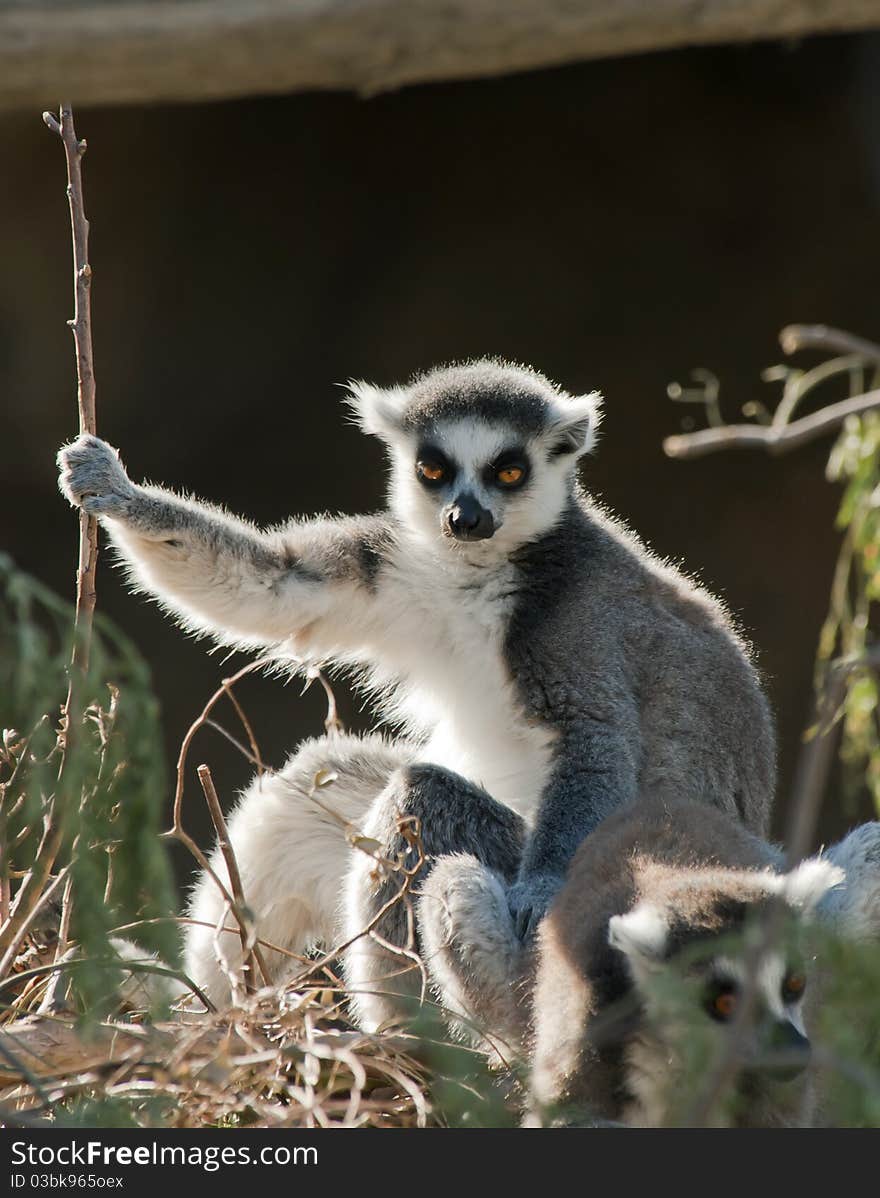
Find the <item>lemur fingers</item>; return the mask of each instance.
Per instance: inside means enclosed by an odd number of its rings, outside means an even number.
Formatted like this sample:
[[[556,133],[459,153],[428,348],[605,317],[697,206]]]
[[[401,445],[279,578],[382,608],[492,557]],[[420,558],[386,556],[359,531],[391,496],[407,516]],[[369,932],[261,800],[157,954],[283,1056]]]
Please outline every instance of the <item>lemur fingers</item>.
[[[83,434],[71,443],[61,448],[57,456],[59,471],[59,488],[72,505],[80,507],[93,515],[124,516],[136,494],[136,488],[129,479],[115,449],[97,437],[89,434]]]

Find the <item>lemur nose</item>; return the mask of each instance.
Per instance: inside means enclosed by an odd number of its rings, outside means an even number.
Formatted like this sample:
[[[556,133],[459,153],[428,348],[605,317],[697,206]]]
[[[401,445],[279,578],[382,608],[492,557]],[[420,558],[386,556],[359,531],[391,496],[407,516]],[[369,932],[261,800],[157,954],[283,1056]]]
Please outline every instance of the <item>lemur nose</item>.
[[[490,538],[495,531],[492,513],[480,505],[473,495],[463,493],[452,504],[447,515],[447,525],[453,536],[460,540],[477,540]]]
[[[779,1060],[770,1063],[769,1070],[778,1080],[784,1081],[791,1080],[800,1075],[810,1063],[811,1051],[810,1041],[787,1020],[775,1023],[768,1038],[768,1046],[771,1051],[779,1055]]]

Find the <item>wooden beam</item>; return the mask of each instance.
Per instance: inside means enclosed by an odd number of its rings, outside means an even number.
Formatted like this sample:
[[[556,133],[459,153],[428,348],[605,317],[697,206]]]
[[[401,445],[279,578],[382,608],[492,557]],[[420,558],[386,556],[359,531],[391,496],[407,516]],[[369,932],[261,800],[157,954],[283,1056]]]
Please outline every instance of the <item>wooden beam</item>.
[[[342,89],[368,94],[420,82],[481,77],[605,56],[615,56],[688,45],[786,37],[880,27],[880,10],[873,0],[661,0],[253,0],[0,0],[0,108],[45,108],[62,92],[77,105],[201,100],[312,89]]]

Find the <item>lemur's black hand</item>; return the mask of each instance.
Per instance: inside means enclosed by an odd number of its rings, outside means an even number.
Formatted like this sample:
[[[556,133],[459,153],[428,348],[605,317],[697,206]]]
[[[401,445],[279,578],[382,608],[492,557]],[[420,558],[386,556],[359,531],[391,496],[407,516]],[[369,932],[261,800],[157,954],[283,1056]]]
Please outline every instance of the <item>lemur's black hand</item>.
[[[515,882],[508,891],[508,905],[512,915],[517,936],[524,942],[530,940],[534,935],[543,917],[563,882],[562,877],[555,875],[535,875]]]

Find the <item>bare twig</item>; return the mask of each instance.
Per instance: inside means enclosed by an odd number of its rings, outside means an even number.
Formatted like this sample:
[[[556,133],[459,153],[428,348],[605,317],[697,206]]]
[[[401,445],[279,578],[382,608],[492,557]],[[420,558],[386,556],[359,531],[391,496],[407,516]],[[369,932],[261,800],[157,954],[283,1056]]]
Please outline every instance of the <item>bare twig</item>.
[[[205,763],[198,767],[197,772],[216,833],[218,845],[225,861],[233,899],[245,921],[246,903],[240,873],[225,821],[209,768]],[[254,942],[253,930],[240,923],[240,933],[246,992],[252,995],[256,989],[254,982],[255,964],[259,967],[264,984],[269,985],[270,977],[258,945]]]
[[[742,409],[744,413],[758,417],[758,423],[725,424],[720,415],[717,380],[706,371],[694,371],[693,376],[702,388],[685,391],[677,384],[671,384],[666,393],[675,401],[700,402],[706,407],[710,428],[667,437],[662,444],[668,457],[680,459],[694,458],[729,449],[760,448],[773,455],[786,453],[835,430],[849,417],[880,407],[880,389],[865,390],[865,366],[880,368],[880,346],[851,334],[822,325],[789,325],[780,332],[779,340],[784,352],[789,355],[805,348],[831,349],[838,356],[806,372],[784,365],[772,367],[762,373],[766,381],[784,380],[784,395],[771,419],[761,402],[753,401]],[[806,395],[828,380],[842,373],[850,375],[850,397],[798,420],[792,420],[795,410]]]
[[[780,427],[755,424],[733,424],[667,437],[663,442],[663,449],[667,456],[678,459],[690,459],[729,449],[762,449],[774,456],[789,452],[836,430],[849,416],[858,415],[880,407],[880,388],[827,406],[817,412]]]
[[[784,353],[790,355],[807,348],[828,349],[835,353],[854,354],[880,366],[880,345],[846,332],[824,325],[812,325],[792,324],[782,329],[779,335],[779,341]]]
[[[225,886],[205,855],[183,826],[182,811],[187,757],[193,740],[199,729],[212,723],[210,716],[213,709],[223,696],[232,697],[232,687],[243,677],[267,664],[267,659],[258,659],[241,669],[233,676],[223,680],[185,735],[178,758],[172,829],[166,834],[178,840],[187,848],[200,867],[218,888],[239,928],[246,957],[250,950],[266,985],[270,978],[260,947],[255,942],[252,950],[248,949],[252,939],[250,924],[239,898]],[[207,791],[201,770],[199,776],[219,839],[225,840],[231,851],[221,809],[212,784]],[[234,702],[253,749],[253,757],[262,766],[262,760],[252,730],[239,704]],[[230,883],[234,890],[235,881],[230,870]],[[245,976],[252,982],[253,972]],[[212,801],[217,804],[212,810]]]
[[[880,648],[875,648],[862,656],[833,662],[829,668],[823,689],[817,701],[817,710],[814,724],[805,735],[796,771],[785,839],[788,868],[794,866],[811,850],[840,728],[840,715],[846,695],[850,676],[858,670],[870,671],[880,669]]]
[[[88,257],[89,224],[84,209],[81,162],[88,144],[76,136],[71,105],[64,102],[60,108],[60,121],[47,111],[42,119],[62,140],[66,157],[68,181],[67,192],[70,210],[73,249],[74,287],[74,318],[68,322],[73,332],[76,352],[78,391],[79,431],[94,435],[96,431],[95,384],[91,330],[90,303],[92,272]],[[79,562],[76,589],[76,609],[69,692],[65,709],[68,735],[73,721],[78,718],[78,685],[84,678],[88,669],[95,598],[95,578],[98,554],[97,519],[80,510]]]
[[[231,694],[231,688],[242,678],[268,664],[270,659],[260,658],[243,667],[230,678],[224,679],[208,701],[203,710],[187,731],[182,743],[178,758],[176,774],[176,783],[173,812],[173,826],[170,834],[178,837],[182,830],[182,803],[184,791],[185,768],[188,755],[192,742],[199,729],[207,723],[213,709],[223,696]],[[253,740],[254,758],[260,761],[260,755]],[[245,729],[251,739],[252,733],[246,723]]]
[[[402,879],[399,889],[376,911],[368,923],[355,934],[309,964],[308,968],[287,983],[290,989],[296,989],[339,957],[358,940],[371,935],[391,909],[401,902],[408,902],[412,887],[426,860],[421,834],[420,823],[416,817],[400,816],[397,829],[415,855],[415,860],[412,866],[406,866],[399,862],[393,862],[374,853],[370,853],[381,867],[389,872],[401,875]],[[408,959],[413,955],[408,949],[400,949],[398,953]],[[391,952],[397,952],[396,946],[387,946]]]
[[[221,684],[223,689],[233,706],[245,731],[254,761],[257,766],[258,775],[262,776],[266,769],[262,760],[259,747],[251,725],[241,705],[232,688],[233,683],[231,679],[224,679]]]
[[[66,157],[73,252],[74,286],[74,318],[69,323],[73,332],[76,350],[80,433],[96,431],[95,395],[90,308],[91,266],[88,261],[88,223],[84,212],[81,161],[87,143],[76,136],[71,105],[64,102],[60,108],[60,120],[50,113],[43,113],[43,120],[61,139]],[[95,574],[97,562],[97,521],[81,511],[79,530],[79,559],[76,587],[76,609],[68,694],[64,709],[62,736],[66,747],[81,716],[81,689],[88,667],[95,600]],[[20,943],[21,934],[40,900],[63,841],[63,813],[60,809],[61,791],[59,787],[45,814],[43,836],[33,865],[18,891],[13,912],[0,935],[0,957],[8,960],[11,947]],[[62,755],[59,781],[65,759]]]
[[[41,882],[33,882],[36,899],[25,908],[17,903],[12,917],[0,937],[0,985],[10,972],[20,947],[40,910],[48,903],[52,896],[67,876],[67,866],[50,881],[48,871]],[[28,882],[33,875],[33,868],[22,885]],[[39,864],[39,852],[34,868]]]

